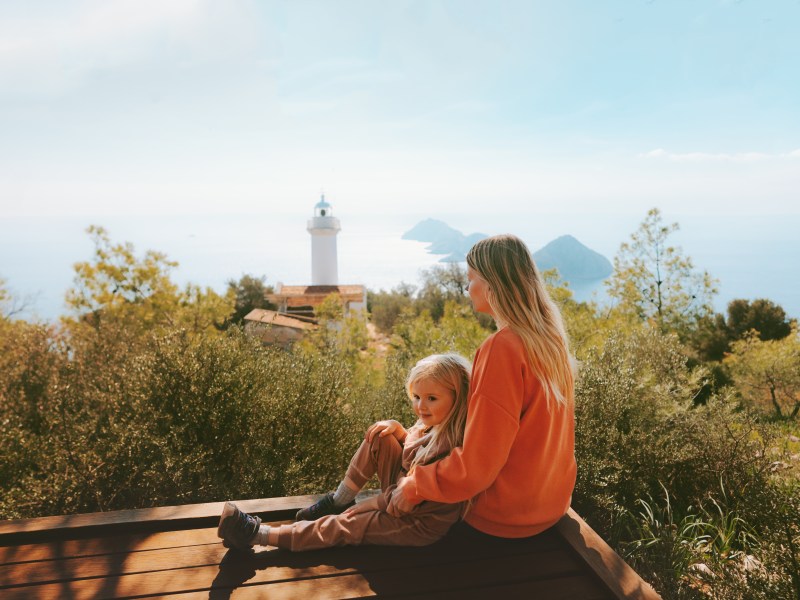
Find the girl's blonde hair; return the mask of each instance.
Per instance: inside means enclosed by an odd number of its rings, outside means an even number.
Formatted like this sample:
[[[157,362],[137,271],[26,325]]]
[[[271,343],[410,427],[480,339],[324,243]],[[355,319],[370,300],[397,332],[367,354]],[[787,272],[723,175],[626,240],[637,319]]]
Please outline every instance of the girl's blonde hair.
[[[507,326],[520,337],[527,353],[528,362],[541,381],[548,402],[554,398],[559,404],[564,405],[571,401],[574,391],[574,376],[569,352],[567,335],[560,312],[550,297],[543,280],[527,246],[514,235],[498,235],[481,240],[472,247],[466,258],[467,264],[488,284],[487,300],[500,326]]]
[[[452,391],[454,399],[453,408],[441,423],[433,427],[427,435],[428,439],[422,448],[417,452],[411,466],[431,462],[450,450],[463,444],[467,412],[467,405],[471,368],[469,361],[459,354],[453,353],[431,355],[421,360],[411,369],[406,382],[406,390],[410,400],[413,396],[412,386],[417,380],[430,379]]]

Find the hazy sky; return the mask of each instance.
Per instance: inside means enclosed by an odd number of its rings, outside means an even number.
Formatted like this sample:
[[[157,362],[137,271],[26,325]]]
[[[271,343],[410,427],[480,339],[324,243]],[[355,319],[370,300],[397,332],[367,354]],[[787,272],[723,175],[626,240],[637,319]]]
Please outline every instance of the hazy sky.
[[[307,212],[322,188],[341,213],[542,213],[589,212],[643,214],[651,205],[679,214],[800,214],[800,2],[796,0],[625,0],[279,1],[217,0],[0,0],[0,215]]]

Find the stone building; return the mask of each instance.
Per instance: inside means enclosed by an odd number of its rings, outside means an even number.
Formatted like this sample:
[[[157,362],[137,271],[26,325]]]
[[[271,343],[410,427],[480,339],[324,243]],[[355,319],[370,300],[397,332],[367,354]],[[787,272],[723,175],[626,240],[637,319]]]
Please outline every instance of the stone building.
[[[244,317],[244,328],[246,333],[258,339],[264,344],[280,346],[288,349],[307,332],[315,328],[315,324],[307,319],[303,319],[282,314],[274,311],[262,309],[254,309]]]

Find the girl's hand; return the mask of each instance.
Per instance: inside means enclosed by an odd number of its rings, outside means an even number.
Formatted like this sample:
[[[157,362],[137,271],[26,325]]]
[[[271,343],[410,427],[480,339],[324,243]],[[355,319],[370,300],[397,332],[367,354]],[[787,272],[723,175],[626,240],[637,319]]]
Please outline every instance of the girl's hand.
[[[376,495],[356,504],[345,511],[343,514],[352,515],[366,512],[370,512],[379,510],[378,501],[378,496]]]
[[[407,433],[403,426],[398,422],[394,420],[386,420],[384,421],[380,421],[372,425],[367,431],[365,435],[367,442],[371,443],[376,434],[377,436],[384,437],[391,434],[401,443],[403,442],[407,434]]]
[[[392,493],[386,512],[390,515],[399,518],[413,511],[415,505],[411,504],[405,497],[403,489],[404,489],[406,478],[404,477],[399,480],[396,488]]]

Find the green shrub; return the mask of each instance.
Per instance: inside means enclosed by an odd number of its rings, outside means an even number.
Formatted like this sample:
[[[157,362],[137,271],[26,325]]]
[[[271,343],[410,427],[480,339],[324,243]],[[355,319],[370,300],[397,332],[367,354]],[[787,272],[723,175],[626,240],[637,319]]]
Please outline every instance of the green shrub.
[[[35,516],[238,498],[277,496],[324,491],[337,482],[373,416],[397,400],[384,390],[352,389],[352,366],[334,356],[295,354],[265,349],[234,327],[225,335],[199,339],[176,332],[152,339],[129,339],[121,332],[100,327],[71,345],[50,349],[58,368],[39,386],[35,400],[4,391],[2,431],[2,473],[24,475],[3,478],[0,501],[4,517]],[[5,376],[6,389],[23,389]],[[9,409],[31,404],[36,410]],[[18,368],[16,383],[26,378]]]
[[[580,471],[572,504],[599,533],[619,549],[643,576],[667,598],[743,598],[796,597],[800,515],[797,487],[789,486],[775,475],[775,428],[742,409],[728,391],[711,397],[705,406],[693,403],[696,392],[704,386],[705,370],[689,368],[677,339],[650,331],[610,337],[602,348],[590,353],[583,364],[576,396],[576,455]]]

